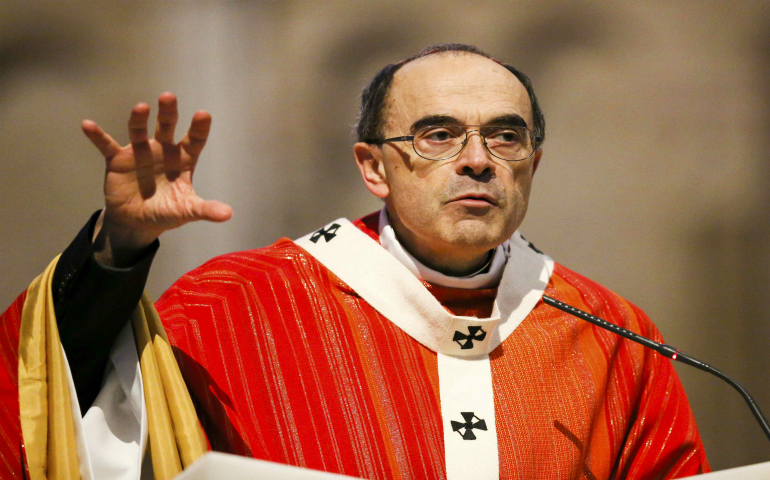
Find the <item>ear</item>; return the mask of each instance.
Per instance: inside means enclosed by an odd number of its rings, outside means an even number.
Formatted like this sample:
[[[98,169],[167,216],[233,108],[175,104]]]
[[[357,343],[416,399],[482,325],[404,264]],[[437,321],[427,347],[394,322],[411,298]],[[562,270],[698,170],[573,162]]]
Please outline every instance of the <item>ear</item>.
[[[542,152],[542,147],[538,147],[534,153],[532,176],[535,174],[538,168],[542,156],[543,150]]]
[[[354,154],[356,161],[364,182],[369,191],[379,198],[386,198],[389,194],[389,186],[387,182],[387,177],[384,166],[382,150],[379,146],[362,142],[359,142],[354,145]]]

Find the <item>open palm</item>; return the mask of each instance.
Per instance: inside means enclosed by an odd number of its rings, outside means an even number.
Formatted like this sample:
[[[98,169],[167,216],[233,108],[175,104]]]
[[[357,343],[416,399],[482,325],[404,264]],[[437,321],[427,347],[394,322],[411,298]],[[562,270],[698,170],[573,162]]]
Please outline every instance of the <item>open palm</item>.
[[[149,138],[147,125],[150,113],[149,105],[140,103],[132,109],[128,125],[130,143],[122,147],[93,121],[85,120],[82,125],[84,133],[105,157],[106,167],[104,184],[105,206],[102,228],[111,228],[113,248],[136,249],[148,245],[163,232],[194,220],[225,221],[231,217],[232,209],[224,203],[200,198],[193,189],[192,180],[198,158],[207,140],[211,124],[211,117],[207,112],[199,111],[193,117],[189,130],[179,143],[174,143],[174,133],[178,117],[176,97],[168,91],[160,96],[156,130],[153,138]]]

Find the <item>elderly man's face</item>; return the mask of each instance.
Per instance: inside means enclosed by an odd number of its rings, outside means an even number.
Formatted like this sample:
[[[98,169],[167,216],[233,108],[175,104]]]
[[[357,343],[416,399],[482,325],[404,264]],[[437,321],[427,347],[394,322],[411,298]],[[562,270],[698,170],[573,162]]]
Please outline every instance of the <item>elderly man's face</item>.
[[[497,159],[485,149],[478,133],[472,133],[466,147],[457,157],[439,161],[427,160],[416,154],[410,142],[393,142],[368,149],[376,160],[370,176],[362,169],[365,181],[372,192],[385,199],[391,222],[402,242],[417,258],[451,273],[461,274],[462,267],[438,263],[433,259],[449,255],[459,260],[476,258],[509,238],[522,222],[526,212],[532,179],[541,155],[539,148],[528,160],[514,162]],[[532,115],[530,102],[526,89],[514,75],[495,62],[474,54],[441,53],[428,56],[405,65],[396,74],[387,100],[385,138],[413,134],[415,126],[432,117],[444,124],[479,125],[496,124],[498,119],[519,115],[532,129]]]

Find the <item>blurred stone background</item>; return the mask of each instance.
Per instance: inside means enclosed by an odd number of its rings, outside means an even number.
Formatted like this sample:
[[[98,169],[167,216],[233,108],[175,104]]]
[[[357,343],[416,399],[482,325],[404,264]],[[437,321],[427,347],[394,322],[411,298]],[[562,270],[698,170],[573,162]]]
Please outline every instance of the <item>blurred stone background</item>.
[[[200,196],[222,200],[235,207],[234,219],[223,225],[198,224],[164,235],[148,289],[156,298],[181,274],[217,254],[268,245],[281,236],[295,238],[340,215],[353,219],[379,208],[380,203],[364,189],[351,155],[352,136],[360,90],[377,69],[437,42],[471,42],[528,73],[534,82],[549,124],[544,157],[535,182],[530,211],[521,231],[558,261],[610,287],[647,311],[671,344],[712,363],[743,382],[770,414],[770,207],[769,183],[770,67],[770,5],[766,2],[612,2],[590,1],[498,2],[414,1],[146,2],[0,2],[0,255],[0,305],[7,306],[69,241],[101,203],[102,159],[78,129],[81,119],[92,118],[125,144],[128,110],[140,100],[153,104],[159,93],[170,89],[180,96],[181,126],[200,108],[213,113],[213,130],[195,177]],[[715,470],[770,460],[770,446],[736,391],[698,371],[679,368]]]

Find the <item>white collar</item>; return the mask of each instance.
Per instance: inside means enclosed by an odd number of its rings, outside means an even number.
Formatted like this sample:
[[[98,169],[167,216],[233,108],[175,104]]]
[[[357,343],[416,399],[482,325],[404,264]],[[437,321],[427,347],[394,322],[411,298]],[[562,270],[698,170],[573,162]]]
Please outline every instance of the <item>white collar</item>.
[[[451,315],[405,266],[347,219],[341,218],[294,242],[299,245],[339,277],[374,308],[418,341],[432,350],[452,355],[473,355],[478,351],[459,350],[451,335],[462,326],[483,326],[485,331],[491,332],[479,346],[480,351],[488,352],[497,347],[521,322],[537,303],[546,287],[553,270],[553,260],[536,250],[516,231],[510,240],[510,256],[505,266],[491,317],[487,319]]]
[[[463,277],[449,276],[426,266],[409,253],[398,240],[394,230],[389,223],[387,209],[383,206],[379,216],[379,229],[380,244],[418,278],[427,282],[448,287],[467,289],[473,289],[490,288],[498,285],[502,277],[507,260],[510,254],[510,241],[507,240],[493,250],[491,258],[478,272]]]

